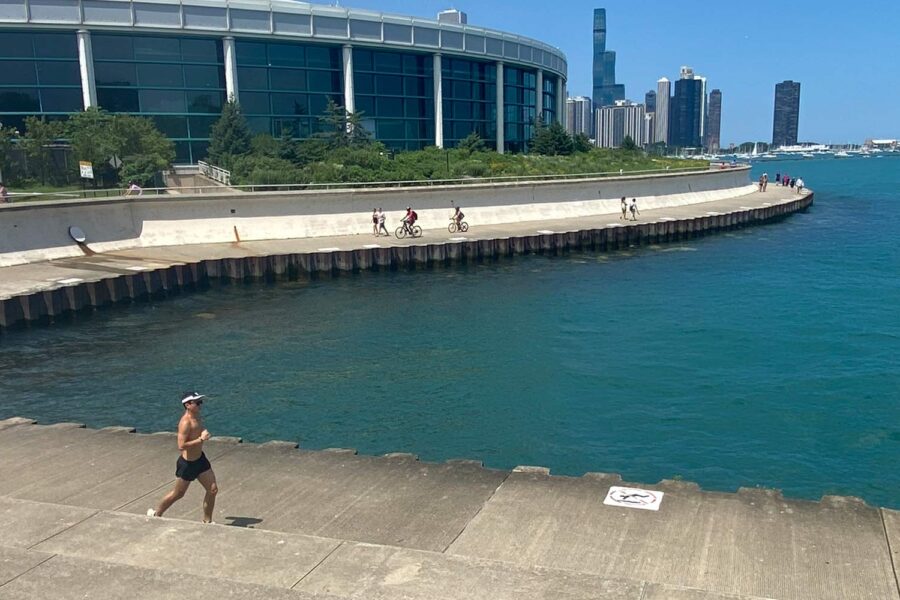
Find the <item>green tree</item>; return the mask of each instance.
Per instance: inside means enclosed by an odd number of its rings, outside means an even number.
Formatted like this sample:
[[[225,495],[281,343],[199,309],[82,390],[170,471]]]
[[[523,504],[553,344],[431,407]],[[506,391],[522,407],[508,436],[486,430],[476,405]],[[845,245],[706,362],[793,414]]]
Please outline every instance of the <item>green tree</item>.
[[[229,169],[236,157],[247,155],[252,151],[252,134],[248,124],[237,103],[232,98],[224,105],[220,118],[213,126],[210,133],[210,144],[208,150],[208,158],[214,165]]]
[[[550,156],[568,155],[572,153],[574,144],[572,137],[568,134],[559,122],[553,121],[549,126],[545,125],[539,120],[535,120],[535,131],[531,146],[532,151],[538,154]]]
[[[590,152],[594,147],[592,143],[585,133],[577,133],[573,138],[573,152],[579,153]]]
[[[482,152],[488,149],[484,140],[477,132],[473,131],[458,143],[458,150],[471,153],[478,152]]]
[[[39,178],[42,184],[47,184],[48,176],[52,170],[52,159],[50,146],[62,137],[62,127],[59,121],[48,121],[43,118],[30,116],[25,119],[26,132],[21,141],[21,146],[25,154],[28,165],[28,170]]]
[[[324,112],[319,118],[320,130],[317,134],[318,138],[324,140],[327,146],[331,149],[365,145],[371,143],[372,137],[362,124],[363,112],[349,112],[342,106],[333,101],[330,97]]]
[[[322,138],[311,138],[302,141],[297,144],[295,159],[298,165],[305,166],[314,163],[325,161],[329,151],[327,144]]]
[[[639,150],[639,148],[632,137],[627,134],[624,138],[620,147],[623,150],[633,152]]]
[[[12,180],[11,166],[12,160],[12,151],[14,147],[14,140],[19,137],[19,132],[13,128],[4,126],[0,123],[0,181]]]
[[[154,175],[159,171],[167,168],[175,158],[174,143],[169,140],[146,118],[120,114],[112,115],[100,109],[92,107],[83,112],[72,114],[63,127],[63,134],[69,141],[77,161],[90,161],[93,165],[96,180],[103,184],[114,185],[119,183],[119,174],[110,161],[116,156],[122,163],[122,172],[143,184],[151,183]]]

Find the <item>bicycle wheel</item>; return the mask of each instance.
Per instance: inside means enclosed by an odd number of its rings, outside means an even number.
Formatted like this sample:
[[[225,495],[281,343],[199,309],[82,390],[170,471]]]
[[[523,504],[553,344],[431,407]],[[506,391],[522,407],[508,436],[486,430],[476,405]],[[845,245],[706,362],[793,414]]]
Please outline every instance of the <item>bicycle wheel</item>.
[[[395,232],[395,236],[399,239],[403,239],[406,235],[406,233],[403,226],[401,226],[397,228]]]
[[[422,229],[421,227],[416,225],[412,227],[412,237],[421,237],[422,235]]]
[[[467,223],[466,222],[462,222],[460,228],[461,231],[465,233],[466,232],[468,231],[469,227]]]
[[[457,226],[455,222],[451,222],[448,226],[448,230],[451,234],[456,232],[457,230]]]

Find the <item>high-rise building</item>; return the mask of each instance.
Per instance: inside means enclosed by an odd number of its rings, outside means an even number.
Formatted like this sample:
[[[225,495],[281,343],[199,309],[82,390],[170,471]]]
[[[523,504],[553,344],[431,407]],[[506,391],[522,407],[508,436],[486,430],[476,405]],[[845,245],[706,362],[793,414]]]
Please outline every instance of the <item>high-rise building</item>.
[[[772,145],[776,147],[796,145],[798,141],[798,131],[801,83],[788,80],[776,85],[775,90],[775,97],[773,131]]]
[[[583,134],[591,138],[593,132],[593,116],[592,103],[591,99],[583,96],[567,99],[567,131],[572,135]]]
[[[645,112],[644,131],[644,145],[650,145],[656,143],[655,134],[655,113]]]
[[[656,104],[657,92],[653,90],[649,90],[645,95],[645,102],[644,104],[646,113],[656,113]]]
[[[654,129],[655,128],[654,143],[663,143],[668,145],[669,141],[669,132],[671,105],[671,83],[667,78],[663,77],[657,81],[656,105]]]
[[[702,146],[702,134],[704,127],[704,110],[705,104],[704,93],[705,81],[696,77],[692,69],[688,67],[681,67],[681,78],[675,83],[670,116],[669,145],[683,148],[687,147],[698,148]]]
[[[467,24],[467,13],[454,9],[447,9],[449,10],[442,11],[438,13],[438,22],[456,24],[462,25]]]
[[[721,139],[721,118],[722,94],[719,89],[713,89],[709,95],[708,126],[706,142],[706,146],[710,152],[715,153],[720,149]]]
[[[642,105],[623,100],[617,102],[612,106],[599,107],[595,111],[596,134],[595,145],[606,148],[615,148],[620,147],[626,137],[630,137],[639,146],[644,146],[645,111]]]
[[[615,64],[616,56],[615,51],[606,51],[606,11],[602,7],[594,10],[594,21],[593,42],[594,46],[593,67],[593,104],[598,107],[612,105],[617,101],[624,100],[625,96],[624,85],[615,83]]]

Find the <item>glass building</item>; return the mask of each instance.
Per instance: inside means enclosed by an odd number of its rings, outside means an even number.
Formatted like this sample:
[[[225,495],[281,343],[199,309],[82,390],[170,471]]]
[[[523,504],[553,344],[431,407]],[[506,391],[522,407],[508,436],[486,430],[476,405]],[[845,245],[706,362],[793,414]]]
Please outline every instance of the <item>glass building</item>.
[[[800,101],[800,93],[801,83],[788,80],[776,85],[775,94],[772,145],[775,147],[790,146],[798,144],[798,132]]]
[[[22,130],[29,114],[55,120],[89,107],[149,117],[176,145],[178,162],[191,163],[205,158],[210,130],[228,97],[238,100],[254,132],[307,138],[315,134],[329,99],[361,115],[365,127],[390,148],[404,150],[429,146],[452,147],[474,131],[500,151],[526,151],[537,117],[547,123],[565,116],[566,58],[559,50],[533,39],[467,25],[282,0],[247,0],[213,3],[203,0],[3,0],[0,7],[0,123]]]

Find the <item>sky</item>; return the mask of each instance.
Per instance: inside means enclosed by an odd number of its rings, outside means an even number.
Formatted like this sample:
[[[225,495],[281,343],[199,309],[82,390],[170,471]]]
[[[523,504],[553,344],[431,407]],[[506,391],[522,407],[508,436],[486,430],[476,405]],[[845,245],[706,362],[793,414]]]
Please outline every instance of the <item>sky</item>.
[[[596,0],[341,0],[340,6],[434,19],[438,11],[452,7],[468,13],[469,24],[531,37],[561,49],[568,58],[568,95],[592,95],[592,9],[607,8],[607,49],[617,51],[617,83],[625,84],[627,98],[640,102],[661,76],[676,80],[681,64],[708,78],[709,89],[723,90],[722,146],[747,141],[771,141],[775,84],[788,79],[801,82],[800,140],[824,143],[861,143],[869,138],[900,138],[900,3],[895,0],[770,0],[709,2],[698,0]]]

